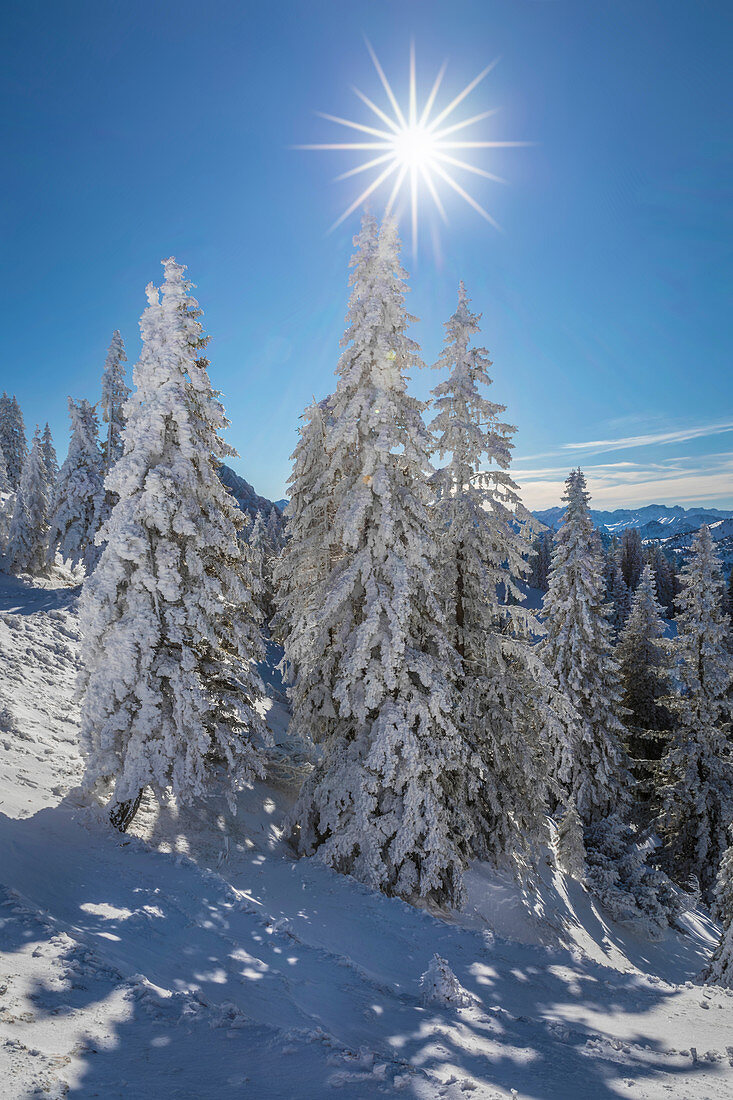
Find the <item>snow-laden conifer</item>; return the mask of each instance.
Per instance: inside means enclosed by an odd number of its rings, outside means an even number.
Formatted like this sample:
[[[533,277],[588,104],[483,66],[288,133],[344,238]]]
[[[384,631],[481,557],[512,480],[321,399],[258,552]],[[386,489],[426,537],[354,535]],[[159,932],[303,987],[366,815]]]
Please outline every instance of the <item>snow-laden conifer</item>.
[[[529,571],[523,555],[527,548],[516,528],[517,488],[509,473],[514,428],[501,420],[506,407],[490,401],[481,390],[491,384],[487,369],[491,365],[485,348],[472,346],[481,319],[471,311],[465,289],[461,282],[457,310],[446,324],[445,347],[435,367],[449,370],[448,377],[433,390],[436,414],[431,424],[440,458],[450,453],[450,462],[432,478],[436,490],[435,523],[439,538],[439,568],[447,630],[460,662],[456,691],[457,707],[455,716],[472,752],[465,776],[464,828],[475,855],[520,867],[546,838],[546,782],[548,766],[544,748],[552,685],[545,667],[530,643],[531,636],[542,632],[534,616],[521,606],[524,597],[516,582]]]
[[[273,557],[277,557],[282,549],[283,541],[283,527],[281,517],[277,508],[273,504],[267,517],[266,528],[267,536],[273,553]]]
[[[727,845],[727,829],[733,819],[733,755],[727,734],[730,727],[730,698],[728,694],[733,676],[733,658],[726,644],[730,623],[722,608],[723,586],[720,563],[708,526],[702,526],[693,541],[691,553],[680,575],[681,591],[677,598],[677,637],[674,648],[679,662],[677,673],[680,686],[670,702],[676,718],[676,727],[664,767],[666,782],[660,826],[666,841],[669,862],[683,881],[692,874],[698,875],[703,895],[709,901],[720,862]]]
[[[610,603],[609,620],[615,631],[620,633],[626,622],[630,607],[630,594],[623,575],[619,557],[619,551],[613,549],[609,552],[606,573],[606,588],[607,598]]]
[[[670,715],[662,701],[670,689],[670,663],[667,644],[664,640],[665,627],[656,593],[655,580],[651,565],[646,564],[632,601],[631,609],[616,652],[623,691],[622,703],[627,712],[626,725],[630,733],[631,756],[657,760],[662,754],[662,741],[659,735],[670,727]]]
[[[10,571],[17,573],[27,572],[35,576],[44,572],[46,563],[46,544],[48,528],[48,490],[40,436],[38,426],[35,431],[30,452],[26,456],[18,490],[15,496],[13,512],[9,530],[6,563]]]
[[[54,490],[59,471],[59,467],[50,427],[47,421],[45,425],[41,438],[41,446],[44,463],[46,470],[49,500],[53,499]]]
[[[106,428],[105,436],[102,446],[104,469],[105,476],[123,452],[122,435],[125,421],[124,414],[124,406],[130,393],[125,381],[125,368],[123,364],[127,361],[123,340],[119,331],[115,330],[108,350],[101,381],[102,394],[100,404],[102,421]]]
[[[564,812],[558,825],[556,846],[557,856],[557,862],[560,868],[573,878],[582,882],[585,876],[587,855],[585,847],[583,825],[575,805],[571,804]]]
[[[229,792],[237,789],[263,770],[257,741],[266,735],[258,709],[263,689],[254,665],[262,653],[248,570],[237,536],[242,516],[217,474],[220,462],[233,451],[218,436],[227,423],[218,393],[211,388],[198,309],[182,267],[172,259],[166,261],[161,303],[156,288],[148,287],[148,306],[141,319],[143,349],[134,373],[135,392],[128,403],[123,455],[108,474],[107,487],[120,497],[99,537],[107,542],[96,570],[85,583],[81,602],[82,648],[82,741],[86,756],[85,786],[102,791],[113,787],[112,823],[126,829],[146,785],[160,798],[172,794],[184,801],[204,793],[218,763]]]
[[[585,831],[586,863],[586,884],[614,920],[651,939],[660,939],[680,909],[679,897],[673,885],[664,873],[649,864],[649,850],[640,844],[637,832],[617,814],[611,814],[605,819],[587,827]]]
[[[14,496],[7,471],[3,452],[0,448],[0,567],[6,552],[10,525],[13,511]]]
[[[0,447],[0,493],[10,493],[12,489],[7,469],[4,453]]]
[[[273,614],[273,568],[276,551],[271,540],[268,525],[263,512],[259,511],[255,519],[250,532],[248,541],[251,554],[251,563],[259,593],[258,602],[263,621],[268,625]]]
[[[540,532],[535,541],[533,547],[534,552],[531,561],[532,570],[529,583],[543,593],[547,591],[549,573],[551,565],[552,531]]]
[[[322,759],[305,784],[293,813],[298,849],[305,854],[318,850],[327,864],[389,894],[454,903],[460,899],[463,844],[454,813],[454,801],[464,763],[460,736],[452,718],[455,654],[448,640],[436,586],[438,553],[429,513],[430,438],[422,420],[423,403],[407,395],[406,370],[419,363],[417,345],[405,334],[410,318],[404,307],[405,275],[400,266],[396,227],[386,220],[377,239],[376,222],[367,214],[356,242],[348,323],[326,435],[327,479],[335,503],[329,543],[341,553],[326,583],[312,655],[335,713],[322,716],[319,696],[300,710],[312,740],[325,740]]]
[[[670,564],[666,556],[658,545],[654,545],[648,552],[648,560],[654,570],[657,598],[665,616],[672,617],[674,613],[674,602],[675,594],[674,575]]]
[[[630,594],[634,593],[639,582],[644,565],[644,557],[643,546],[640,531],[634,527],[627,527],[622,534],[620,552],[620,562],[625,582]]]
[[[547,634],[538,644],[544,660],[576,712],[577,721],[564,721],[560,735],[553,740],[554,772],[565,804],[573,801],[585,826],[606,816],[628,801],[629,776],[623,742],[624,735],[618,666],[613,656],[602,563],[593,541],[593,527],[584,477],[580,469],[572,471],[566,481],[566,513],[555,539],[548,593],[545,598],[543,619]]]
[[[23,469],[28,452],[24,423],[22,413],[16,397],[9,397],[6,392],[0,398],[0,447],[4,454],[7,471],[11,486],[15,491],[19,488]]]
[[[272,627],[274,636],[284,647],[284,669],[287,682],[294,730],[301,731],[308,728],[308,713],[312,708],[314,692],[321,681],[319,669],[313,663],[313,646],[323,605],[324,588],[331,566],[329,549],[330,527],[333,516],[331,488],[328,481],[325,442],[325,424],[328,414],[328,400],[312,403],[304,412],[296,446],[292,455],[293,467],[288,483],[289,499],[285,512],[287,538],[274,570],[276,612]],[[333,701],[324,699],[323,705],[333,714]]]
[[[421,975],[420,983],[423,1005],[428,1006],[435,1005],[452,1008],[469,1007],[477,1004],[477,998],[462,986],[446,959],[435,953],[426,971]]]
[[[733,846],[730,846],[723,855],[716,883],[713,910],[722,927],[720,940],[703,976],[707,982],[733,989]]]
[[[76,403],[69,397],[68,405],[71,422],[71,432],[68,452],[57,479],[48,539],[48,558],[52,563],[57,552],[73,569],[82,564],[88,574],[95,568],[101,551],[95,542],[103,496],[103,463],[98,441],[98,423],[94,407],[85,398]]]

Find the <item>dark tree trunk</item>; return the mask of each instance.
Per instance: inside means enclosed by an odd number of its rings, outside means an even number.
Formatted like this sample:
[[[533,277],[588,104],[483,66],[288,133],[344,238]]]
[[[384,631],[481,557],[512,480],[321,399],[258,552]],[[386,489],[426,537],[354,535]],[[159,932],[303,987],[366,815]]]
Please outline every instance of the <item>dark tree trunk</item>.
[[[116,829],[122,833],[126,832],[131,824],[139,808],[144,790],[142,788],[134,798],[120,802],[114,802],[111,807],[109,815],[110,824]]]

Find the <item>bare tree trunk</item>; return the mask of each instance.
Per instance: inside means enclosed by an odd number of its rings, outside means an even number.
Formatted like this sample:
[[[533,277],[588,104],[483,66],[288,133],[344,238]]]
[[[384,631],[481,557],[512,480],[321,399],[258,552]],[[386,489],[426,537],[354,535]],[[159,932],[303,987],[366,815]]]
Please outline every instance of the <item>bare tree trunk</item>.
[[[119,802],[114,802],[111,807],[109,814],[110,824],[122,833],[126,832],[131,824],[139,808],[141,801],[144,789],[140,789],[135,798]]]

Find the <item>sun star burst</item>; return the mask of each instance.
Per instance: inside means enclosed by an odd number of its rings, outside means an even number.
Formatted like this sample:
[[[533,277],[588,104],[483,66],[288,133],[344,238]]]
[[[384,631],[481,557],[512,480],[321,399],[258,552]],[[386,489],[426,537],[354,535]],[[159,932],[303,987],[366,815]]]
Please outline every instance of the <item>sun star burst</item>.
[[[403,110],[369,41],[366,45],[387,99],[384,109],[357,88],[352,89],[382,125],[369,125],[319,111],[320,117],[359,133],[361,140],[301,145],[296,148],[326,151],[350,151],[367,154],[367,159],[335,178],[342,181],[367,172],[373,172],[372,180],[331,226],[331,231],[341,224],[377,190],[389,187],[385,216],[392,211],[400,195],[407,193],[411,217],[413,255],[417,255],[419,197],[422,183],[444,222],[448,219],[437,187],[440,181],[453,190],[493,227],[500,228],[494,218],[455,178],[454,169],[471,173],[493,182],[506,183],[502,178],[455,154],[462,151],[527,146],[529,142],[464,140],[462,132],[496,113],[496,109],[490,109],[459,121],[448,123],[452,114],[496,66],[498,58],[480,72],[456,97],[440,110],[436,104],[446,65],[440,68],[422,108],[418,110],[414,45],[410,50],[408,103]]]

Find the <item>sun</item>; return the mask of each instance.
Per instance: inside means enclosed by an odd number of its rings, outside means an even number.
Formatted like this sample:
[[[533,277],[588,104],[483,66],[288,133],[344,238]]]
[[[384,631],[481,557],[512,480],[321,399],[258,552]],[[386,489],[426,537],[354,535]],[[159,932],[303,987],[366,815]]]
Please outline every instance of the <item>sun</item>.
[[[335,229],[372,195],[380,189],[389,190],[384,213],[390,214],[401,194],[407,192],[411,214],[413,255],[417,256],[419,199],[422,192],[427,192],[443,220],[448,221],[439,191],[440,184],[446,184],[496,229],[500,228],[495,220],[454,177],[455,168],[493,182],[506,183],[502,178],[455,155],[460,151],[527,146],[530,142],[465,140],[462,132],[496,113],[496,107],[456,122],[447,123],[453,113],[495,67],[497,59],[487,66],[445,108],[437,109],[436,104],[446,66],[441,67],[421,110],[418,110],[414,44],[410,49],[409,68],[409,101],[403,111],[373,49],[367,40],[366,44],[387,99],[384,109],[355,87],[354,92],[383,125],[368,125],[320,112],[321,117],[365,135],[369,140],[301,145],[296,148],[312,150],[345,150],[369,154],[365,160],[338,176],[337,180],[348,179],[367,172],[375,173],[370,182],[330,228]]]

